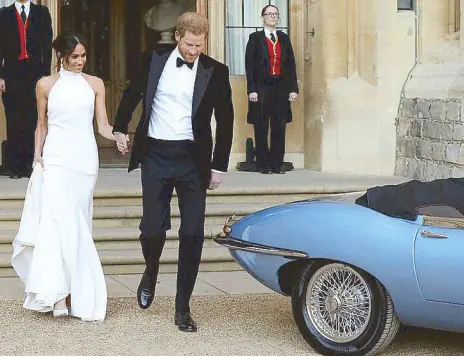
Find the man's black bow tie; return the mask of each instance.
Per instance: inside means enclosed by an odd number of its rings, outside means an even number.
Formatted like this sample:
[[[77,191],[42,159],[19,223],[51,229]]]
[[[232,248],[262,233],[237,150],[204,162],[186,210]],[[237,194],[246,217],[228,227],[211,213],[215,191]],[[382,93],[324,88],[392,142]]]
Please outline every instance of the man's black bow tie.
[[[180,67],[185,64],[186,65],[191,69],[193,69],[194,63],[195,62],[190,63],[186,61],[179,57],[177,57],[177,61],[176,63],[177,67]]]

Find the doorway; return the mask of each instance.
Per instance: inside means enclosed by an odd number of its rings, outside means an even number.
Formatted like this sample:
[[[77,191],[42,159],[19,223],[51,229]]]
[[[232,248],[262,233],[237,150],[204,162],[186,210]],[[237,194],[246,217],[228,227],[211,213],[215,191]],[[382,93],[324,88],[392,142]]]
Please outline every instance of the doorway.
[[[86,38],[88,45],[88,60],[84,71],[89,74],[97,76],[104,80],[106,88],[106,97],[108,117],[111,124],[114,120],[115,114],[123,91],[129,81],[136,73],[143,51],[150,49],[154,50],[169,47],[175,47],[174,30],[177,16],[186,11],[196,11],[198,0],[59,0],[59,31],[73,30],[81,34]],[[126,166],[129,158],[122,156],[115,148],[114,143],[96,134],[101,167],[111,167]],[[129,134],[134,135],[141,111],[140,105],[134,113],[133,119],[129,127]]]

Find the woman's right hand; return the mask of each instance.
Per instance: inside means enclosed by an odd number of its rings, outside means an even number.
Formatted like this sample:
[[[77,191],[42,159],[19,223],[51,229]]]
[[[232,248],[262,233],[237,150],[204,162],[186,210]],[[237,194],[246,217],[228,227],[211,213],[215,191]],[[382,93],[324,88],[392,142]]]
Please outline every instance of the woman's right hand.
[[[43,169],[44,167],[44,163],[43,158],[39,155],[34,155],[33,166],[34,167],[36,163],[40,163],[40,165],[41,165]]]

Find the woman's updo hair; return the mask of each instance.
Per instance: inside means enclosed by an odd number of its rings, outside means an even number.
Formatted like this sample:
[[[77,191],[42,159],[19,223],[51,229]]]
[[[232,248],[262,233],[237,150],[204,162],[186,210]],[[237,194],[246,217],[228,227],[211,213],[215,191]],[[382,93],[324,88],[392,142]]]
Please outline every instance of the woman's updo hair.
[[[87,48],[87,43],[83,36],[79,34],[74,32],[69,31],[60,33],[52,43],[52,47],[56,52],[58,60],[58,67],[62,62],[66,62],[69,56],[75,49],[78,44],[80,44],[86,48]]]

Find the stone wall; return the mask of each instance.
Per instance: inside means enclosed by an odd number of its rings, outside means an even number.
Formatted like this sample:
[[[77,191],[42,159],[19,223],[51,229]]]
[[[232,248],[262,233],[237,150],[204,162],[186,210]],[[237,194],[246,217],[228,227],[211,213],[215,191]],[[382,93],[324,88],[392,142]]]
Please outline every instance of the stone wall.
[[[436,99],[402,98],[397,123],[397,156],[395,174],[425,181],[429,181],[440,178],[459,177],[464,177],[464,118],[461,113],[462,103],[460,99]]]

